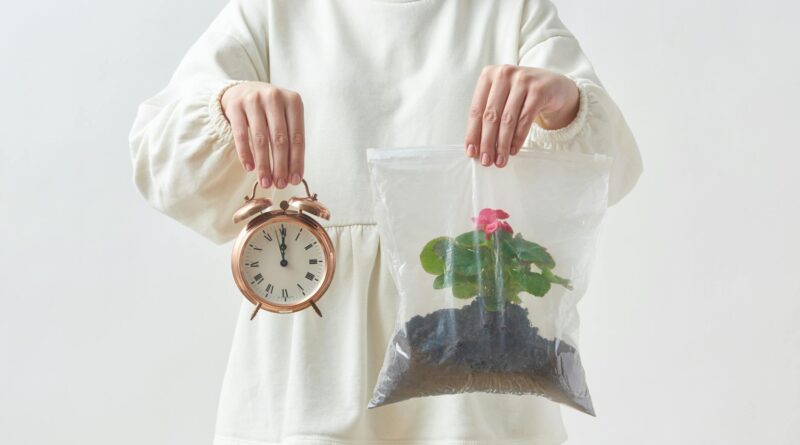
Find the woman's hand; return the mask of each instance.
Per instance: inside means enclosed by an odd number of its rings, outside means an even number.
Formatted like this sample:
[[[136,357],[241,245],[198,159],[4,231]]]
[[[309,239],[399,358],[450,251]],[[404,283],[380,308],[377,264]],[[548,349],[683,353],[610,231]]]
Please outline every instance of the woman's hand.
[[[264,82],[247,81],[226,90],[221,99],[222,110],[231,124],[237,152],[244,169],[248,171],[255,168],[262,188],[267,188],[273,183],[280,189],[284,188],[288,183],[299,184],[303,176],[304,158],[304,123],[303,104],[299,94]],[[272,156],[272,166],[270,163],[270,149]]]
[[[505,166],[510,155],[515,155],[524,144],[534,120],[544,129],[557,129],[567,126],[575,117],[579,109],[579,91],[575,83],[564,75],[543,69],[510,65],[489,65],[484,68],[477,82],[468,118],[468,125],[465,143],[468,157],[479,157],[482,165],[487,166],[493,163],[499,167]]]

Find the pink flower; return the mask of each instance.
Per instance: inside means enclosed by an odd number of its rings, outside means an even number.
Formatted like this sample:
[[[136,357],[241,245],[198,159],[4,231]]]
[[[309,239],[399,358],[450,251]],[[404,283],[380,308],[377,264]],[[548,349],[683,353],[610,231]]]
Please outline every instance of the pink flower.
[[[512,234],[513,230],[508,222],[499,220],[508,218],[510,215],[501,209],[497,209],[484,208],[480,212],[477,218],[472,216],[472,221],[476,223],[476,229],[484,231],[487,241],[490,237],[490,234],[495,232],[498,228]]]

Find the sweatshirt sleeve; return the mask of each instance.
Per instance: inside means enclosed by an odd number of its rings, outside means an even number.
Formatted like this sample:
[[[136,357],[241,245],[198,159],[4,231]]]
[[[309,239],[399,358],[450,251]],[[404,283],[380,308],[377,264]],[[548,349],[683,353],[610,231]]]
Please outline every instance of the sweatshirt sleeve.
[[[268,81],[268,59],[264,11],[256,10],[262,2],[251,0],[230,0],[183,57],[167,85],[157,93],[140,104],[129,134],[129,146],[133,169],[133,183],[151,206],[217,244],[222,244],[236,237],[241,227],[232,223],[232,214],[243,202],[243,197],[251,191],[255,178],[249,178],[239,162],[230,125],[223,113],[219,101],[225,89],[245,81]]]
[[[578,87],[580,94],[579,110],[575,119],[564,128],[553,130],[546,130],[534,123],[529,134],[529,141],[532,145],[548,149],[607,154],[613,158],[609,182],[608,206],[613,205],[621,199],[633,188],[642,172],[643,166],[637,143],[620,110],[599,81],[592,65],[583,52],[577,40],[558,18],[555,6],[548,0],[526,0],[521,22],[518,65],[542,68],[561,73],[574,81]]]

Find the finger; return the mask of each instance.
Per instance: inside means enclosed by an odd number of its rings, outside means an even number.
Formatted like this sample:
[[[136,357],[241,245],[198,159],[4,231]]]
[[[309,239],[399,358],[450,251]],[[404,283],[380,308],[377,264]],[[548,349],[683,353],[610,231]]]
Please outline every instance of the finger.
[[[491,165],[495,159],[495,153],[499,128],[499,124],[510,89],[510,82],[515,68],[511,65],[503,65],[496,70],[483,115],[481,136],[480,157],[481,164],[485,166]]]
[[[245,104],[245,110],[249,127],[249,133],[251,140],[251,146],[255,162],[256,169],[260,184],[264,188],[270,187],[272,180],[268,147],[269,140],[267,123],[263,108],[257,94],[246,99]]]
[[[486,67],[477,81],[469,111],[468,116],[467,130],[465,140],[465,144],[467,152],[467,156],[474,158],[478,156],[478,147],[480,146],[482,118],[491,86],[491,67]]]
[[[281,90],[274,89],[269,91],[265,96],[265,106],[269,131],[271,149],[273,164],[273,180],[275,184],[279,189],[283,189],[287,185],[288,174],[289,146],[287,132],[287,126],[285,112],[285,102]]]
[[[505,104],[503,113],[500,121],[497,148],[497,153],[494,162],[499,167],[505,166],[508,161],[511,154],[511,147],[515,132],[519,115],[527,94],[527,89],[524,84],[515,81],[512,85]]]
[[[534,88],[530,88],[528,91],[521,109],[515,131],[515,135],[512,144],[512,154],[517,154],[524,144],[528,137],[535,118],[539,113],[545,104],[543,96]]]
[[[240,107],[236,106],[228,109],[226,113],[230,123],[236,149],[239,158],[245,171],[249,171],[253,170],[255,165],[250,147],[249,140],[248,122],[244,110]]]
[[[294,93],[287,96],[286,112],[287,130],[290,136],[289,141],[290,146],[289,151],[289,172],[290,182],[295,185],[299,184],[303,176],[304,162],[304,111],[303,104],[300,94]]]

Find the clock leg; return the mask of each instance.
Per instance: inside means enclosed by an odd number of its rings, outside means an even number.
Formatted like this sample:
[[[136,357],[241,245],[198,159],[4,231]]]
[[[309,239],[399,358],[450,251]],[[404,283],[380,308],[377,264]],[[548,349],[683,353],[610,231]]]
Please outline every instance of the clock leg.
[[[319,317],[323,317],[322,316],[321,312],[317,306],[314,301],[309,302]]]
[[[258,303],[258,304],[255,308],[250,318],[251,322],[253,320],[258,313],[258,312],[261,308],[262,304],[260,303]]]

